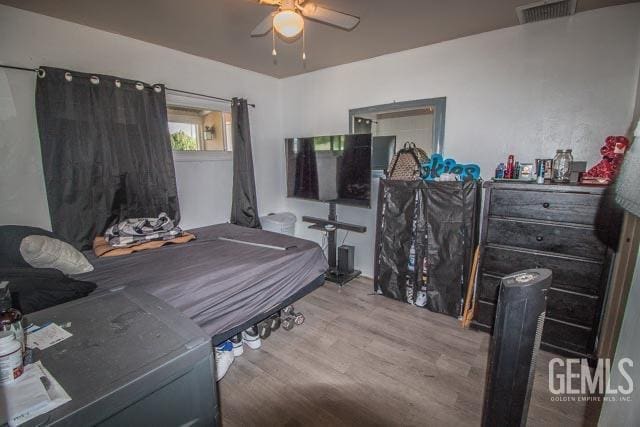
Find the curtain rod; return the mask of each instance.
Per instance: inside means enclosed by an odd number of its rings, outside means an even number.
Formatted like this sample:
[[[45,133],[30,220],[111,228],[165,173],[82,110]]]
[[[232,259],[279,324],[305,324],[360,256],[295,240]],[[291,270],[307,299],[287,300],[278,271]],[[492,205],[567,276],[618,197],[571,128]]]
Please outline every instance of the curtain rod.
[[[232,99],[223,98],[204,94],[193,92],[176,89],[166,87],[166,90],[178,93],[186,94],[196,96],[212,99],[220,101],[232,103]],[[13,69],[13,70],[28,71],[37,73],[41,69],[35,68],[30,68],[0,64],[0,68]],[[248,103],[248,105],[255,108],[255,104]]]
[[[224,98],[208,95],[187,91],[175,89],[167,87],[166,88],[167,92],[168,91],[185,94],[202,97],[230,103],[233,101],[230,99]],[[249,103],[247,105],[251,106],[251,107],[255,108],[255,104]]]

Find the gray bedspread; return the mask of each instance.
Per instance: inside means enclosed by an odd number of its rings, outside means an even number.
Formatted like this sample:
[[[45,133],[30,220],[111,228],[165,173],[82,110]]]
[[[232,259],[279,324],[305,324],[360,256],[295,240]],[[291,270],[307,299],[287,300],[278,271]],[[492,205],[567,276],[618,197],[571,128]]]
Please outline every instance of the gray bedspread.
[[[101,289],[125,286],[141,288],[178,309],[191,318],[211,336],[227,331],[271,309],[313,281],[326,271],[328,266],[323,251],[316,243],[272,232],[241,227],[229,223],[188,230],[198,238],[185,244],[169,245],[159,248],[117,257],[97,257],[91,253],[87,256],[95,268],[92,272],[74,276],[79,279],[93,281]],[[284,251],[218,240],[223,237],[277,246],[292,247]]]

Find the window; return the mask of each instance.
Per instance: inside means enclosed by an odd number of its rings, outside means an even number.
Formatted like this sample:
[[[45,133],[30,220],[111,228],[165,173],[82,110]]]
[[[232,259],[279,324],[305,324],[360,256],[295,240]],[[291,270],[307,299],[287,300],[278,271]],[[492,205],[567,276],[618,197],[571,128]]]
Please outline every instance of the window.
[[[174,151],[232,151],[231,124],[231,113],[196,107],[176,105],[167,106],[168,126],[171,139],[171,146]]]
[[[344,149],[345,137],[346,136],[341,135],[337,136],[323,136],[314,138],[314,151],[341,151]]]
[[[233,140],[232,135],[233,135],[232,128],[232,124],[231,113],[225,112],[224,111],[223,116],[223,117],[225,129],[226,147],[227,151],[232,151],[233,144]]]

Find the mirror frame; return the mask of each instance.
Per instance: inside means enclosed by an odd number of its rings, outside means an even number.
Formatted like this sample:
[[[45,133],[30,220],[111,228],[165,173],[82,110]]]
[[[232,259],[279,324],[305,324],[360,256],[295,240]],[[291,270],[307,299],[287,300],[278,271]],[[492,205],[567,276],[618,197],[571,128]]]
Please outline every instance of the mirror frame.
[[[433,98],[407,101],[377,105],[368,107],[349,109],[349,132],[353,134],[354,122],[354,117],[359,115],[366,114],[387,112],[391,112],[404,109],[434,107],[434,114],[432,136],[433,144],[432,149],[432,153],[438,153],[443,154],[446,108],[446,97]],[[401,148],[405,141],[402,141],[396,149]]]

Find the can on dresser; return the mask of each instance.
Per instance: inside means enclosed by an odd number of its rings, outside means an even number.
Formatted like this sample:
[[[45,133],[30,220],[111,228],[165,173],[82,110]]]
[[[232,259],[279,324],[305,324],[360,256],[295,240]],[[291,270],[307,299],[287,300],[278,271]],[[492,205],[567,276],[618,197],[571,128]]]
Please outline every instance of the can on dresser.
[[[553,159],[535,159],[535,167],[536,175],[537,175],[539,170],[541,161],[544,165],[544,175],[545,179],[550,180],[552,172],[553,163]]]
[[[536,172],[535,174],[536,178],[536,182],[539,184],[544,184],[545,175],[544,170],[544,162],[540,161],[536,159]]]
[[[553,166],[553,159],[544,159],[545,165],[545,179],[551,179]]]

